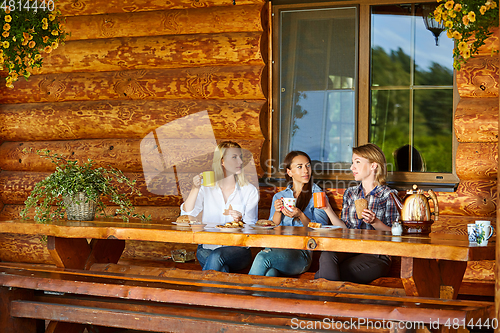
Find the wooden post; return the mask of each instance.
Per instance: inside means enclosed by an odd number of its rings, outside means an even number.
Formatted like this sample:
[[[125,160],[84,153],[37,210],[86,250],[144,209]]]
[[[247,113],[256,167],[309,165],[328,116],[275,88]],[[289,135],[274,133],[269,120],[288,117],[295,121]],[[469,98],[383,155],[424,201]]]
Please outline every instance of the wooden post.
[[[495,307],[496,319],[500,318],[500,281],[499,283],[500,269],[499,265],[500,263],[500,245],[497,239],[496,243],[495,276]],[[496,216],[496,225],[497,235],[500,226],[499,213],[499,206],[500,202],[497,195]],[[499,173],[497,173],[497,194],[500,189],[500,185],[499,179],[500,181]],[[495,333],[500,333],[500,327],[495,328]],[[499,126],[500,124],[500,111],[499,113]],[[499,33],[497,30],[496,34],[498,35]],[[499,105],[499,111],[500,109],[500,103]],[[500,168],[500,163],[499,166]]]

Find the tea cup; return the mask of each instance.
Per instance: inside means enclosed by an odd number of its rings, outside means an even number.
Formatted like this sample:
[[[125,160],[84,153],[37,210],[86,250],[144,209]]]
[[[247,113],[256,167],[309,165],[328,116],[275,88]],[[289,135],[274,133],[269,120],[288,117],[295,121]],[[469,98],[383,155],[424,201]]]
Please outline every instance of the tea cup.
[[[477,220],[479,221],[475,221],[476,229],[476,241],[478,245],[480,245],[484,246],[488,244],[488,240],[492,237],[494,230],[495,229],[491,226],[491,222],[487,220]]]
[[[211,187],[215,186],[215,176],[214,171],[206,171],[202,173],[202,185],[206,187]]]
[[[296,199],[294,198],[282,198],[283,204],[288,210],[292,211],[294,209],[292,208],[296,206]]]
[[[322,208],[326,207],[326,196],[325,192],[315,192],[314,194],[313,192],[314,207],[317,208]]]
[[[477,231],[476,224],[467,224],[467,228],[469,243],[477,243]]]

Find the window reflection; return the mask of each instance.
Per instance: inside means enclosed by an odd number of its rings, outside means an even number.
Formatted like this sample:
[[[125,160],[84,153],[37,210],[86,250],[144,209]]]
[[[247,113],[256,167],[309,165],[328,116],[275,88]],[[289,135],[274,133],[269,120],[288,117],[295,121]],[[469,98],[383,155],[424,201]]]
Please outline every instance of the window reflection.
[[[439,46],[436,46],[433,34],[425,28],[422,17],[421,5],[417,4],[372,6],[371,93],[370,141],[380,146],[391,164],[395,167],[403,165],[410,170],[399,169],[399,171],[428,172],[452,173],[453,67],[452,55],[453,41],[445,37],[439,39]],[[396,163],[394,156],[401,147],[406,147],[408,159],[407,163]],[[419,159],[422,159],[423,167],[419,167]]]

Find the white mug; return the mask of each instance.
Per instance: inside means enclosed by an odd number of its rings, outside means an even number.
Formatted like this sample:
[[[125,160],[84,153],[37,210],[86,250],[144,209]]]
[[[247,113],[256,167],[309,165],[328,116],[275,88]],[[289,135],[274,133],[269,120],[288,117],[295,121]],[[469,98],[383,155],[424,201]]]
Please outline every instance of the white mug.
[[[282,198],[283,202],[283,204],[288,210],[292,211],[292,207],[295,207],[296,205],[296,199],[294,198]]]
[[[488,243],[489,238],[493,235],[494,229],[491,225],[491,222],[487,220],[477,220],[476,222],[475,220],[476,228],[476,237],[477,237],[476,241],[478,245],[487,245]]]

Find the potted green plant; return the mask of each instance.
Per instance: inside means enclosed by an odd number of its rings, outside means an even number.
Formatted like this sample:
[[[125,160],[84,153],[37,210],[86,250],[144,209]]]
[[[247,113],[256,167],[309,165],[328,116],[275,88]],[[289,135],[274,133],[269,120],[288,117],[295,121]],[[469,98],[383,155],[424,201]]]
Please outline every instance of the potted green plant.
[[[470,58],[477,54],[480,47],[485,44],[485,40],[494,34],[490,28],[499,26],[499,15],[498,0],[437,0],[442,3],[438,5],[434,12],[430,14],[437,22],[443,23],[447,32],[447,36],[455,40],[455,47],[453,52],[454,60],[454,67],[457,69]],[[492,50],[492,54],[498,52],[498,50]]]
[[[94,166],[94,162],[90,159],[86,162],[81,164],[76,160],[71,160],[61,155],[53,153],[49,150],[36,150],[36,154],[43,158],[47,158],[56,165],[56,170],[49,176],[36,184],[25,202],[25,207],[20,214],[25,219],[31,209],[35,209],[34,220],[42,223],[56,219],[63,218],[66,210],[68,219],[81,220],[92,220],[96,211],[106,217],[105,208],[103,198],[107,196],[109,200],[119,206],[115,214],[122,217],[125,222],[134,217],[140,218],[147,221],[150,217],[134,214],[134,208],[130,200],[125,193],[121,193],[117,185],[122,183],[133,194],[140,196],[139,190],[135,188],[135,182],[128,179],[121,171],[109,166],[108,168]],[[24,153],[34,153],[29,149],[24,149]],[[89,213],[90,217],[85,215]]]

